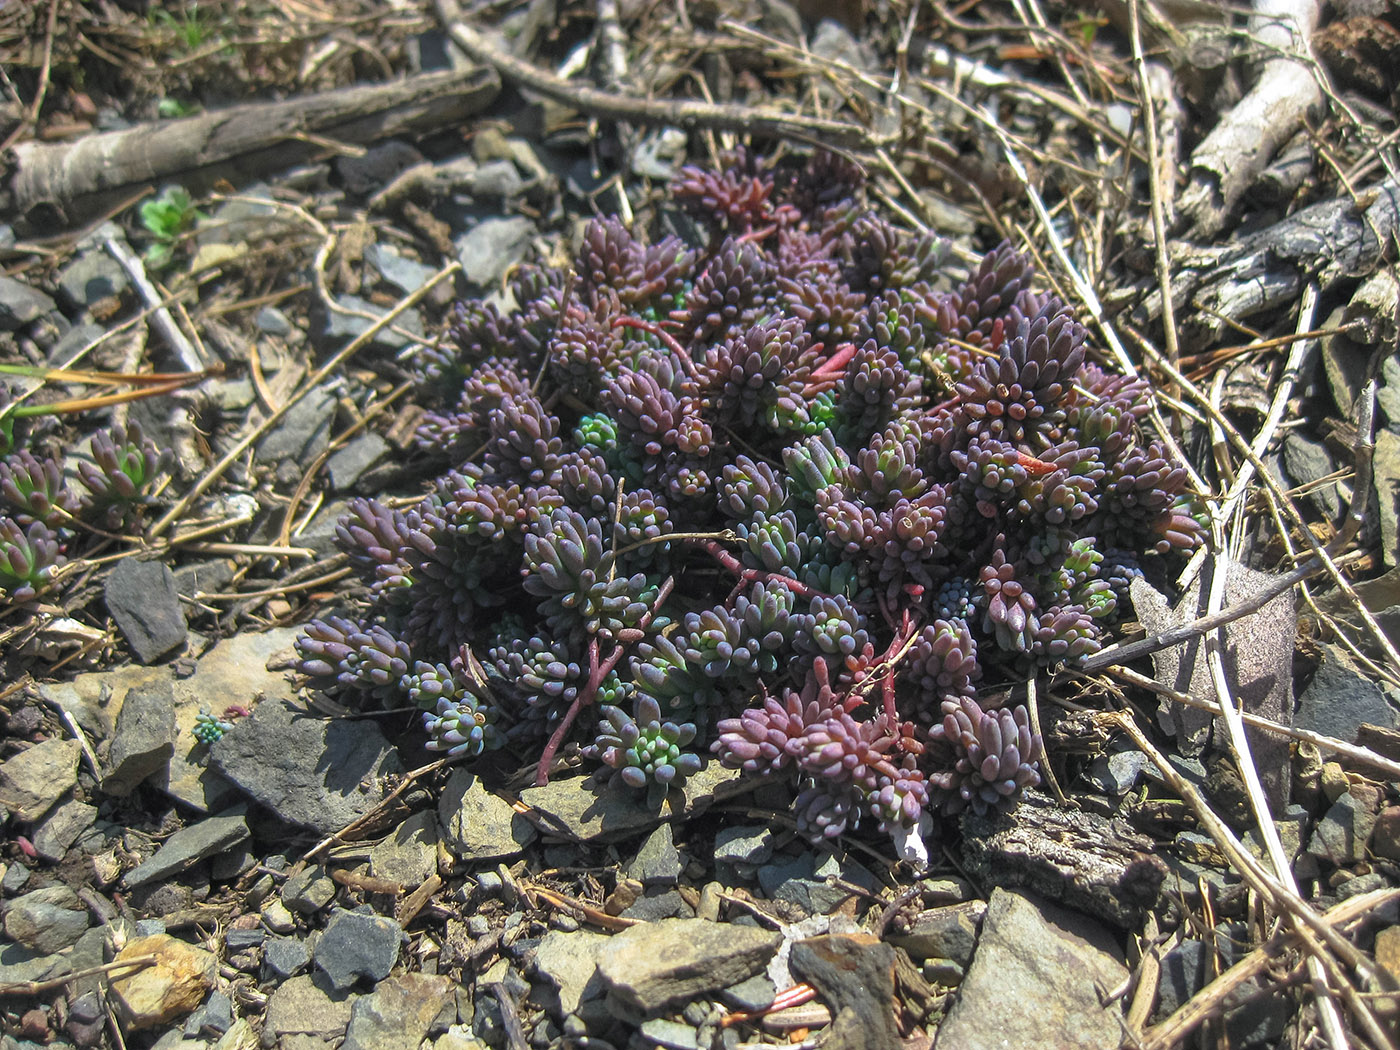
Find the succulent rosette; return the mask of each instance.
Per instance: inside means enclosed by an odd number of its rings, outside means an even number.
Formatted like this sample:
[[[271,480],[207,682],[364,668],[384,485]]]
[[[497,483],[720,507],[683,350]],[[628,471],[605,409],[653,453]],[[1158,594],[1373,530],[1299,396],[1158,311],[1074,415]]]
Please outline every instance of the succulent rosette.
[[[950,273],[947,246],[935,237],[903,231],[867,206],[859,168],[828,154],[778,169],[741,150],[715,170],[685,167],[672,190],[696,244],[603,218],[586,225],[569,266],[523,265],[511,279],[513,310],[482,302],[460,303],[437,349],[410,359],[427,412],[417,437],[446,469],[418,504],[352,500],[336,538],[366,589],[354,613],[310,623],[298,645],[308,682],[349,702],[420,705],[434,746],[465,759],[501,743],[547,775],[555,753],[572,742],[624,784],[652,791],[695,773],[705,752],[754,776],[791,776],[798,791],[795,818],[811,838],[833,838],[868,822],[913,856],[933,814],[1007,806],[1038,780],[1043,748],[1023,708],[985,700],[1044,668],[1081,659],[1110,640],[1131,579],[1204,542],[1187,478],[1148,429],[1147,385],[1116,373],[1063,302],[1035,290],[1030,258],[1003,243],[969,273]],[[465,677],[463,652],[481,658],[477,676]]]

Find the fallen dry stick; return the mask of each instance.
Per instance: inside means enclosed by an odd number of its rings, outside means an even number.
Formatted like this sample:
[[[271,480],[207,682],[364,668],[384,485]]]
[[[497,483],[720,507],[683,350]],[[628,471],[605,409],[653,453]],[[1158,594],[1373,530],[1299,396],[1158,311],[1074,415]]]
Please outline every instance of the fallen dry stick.
[[[327,142],[361,144],[388,137],[452,126],[490,104],[499,89],[499,77],[489,68],[466,73],[430,73],[390,83],[349,87],[280,101],[246,104],[177,120],[156,122],[90,136],[68,143],[23,142],[13,151],[14,173],[0,193],[0,211],[19,216],[33,226],[69,226],[97,214],[138,187],[168,180],[178,181],[193,192],[201,192],[222,177],[239,184],[266,172],[280,170],[327,152]]]

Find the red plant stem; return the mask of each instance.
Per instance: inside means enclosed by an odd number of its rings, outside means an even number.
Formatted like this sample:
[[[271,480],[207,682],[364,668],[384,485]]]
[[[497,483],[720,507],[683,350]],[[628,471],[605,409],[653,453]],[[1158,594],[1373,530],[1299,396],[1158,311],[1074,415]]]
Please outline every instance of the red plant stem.
[[[784,586],[798,595],[810,599],[816,597],[832,597],[799,581],[779,574],[745,567],[733,554],[726,550],[716,540],[690,540],[689,542],[710,554],[722,567],[738,576],[741,584],[759,582]]]
[[[810,378],[817,379],[829,376],[838,376],[843,371],[858,350],[854,343],[844,343],[837,346],[831,355],[811,371]]]
[[[699,375],[695,365],[688,353],[675,337],[656,324],[632,317],[622,316],[614,319],[613,327],[627,327],[641,330],[656,337],[674,354],[679,358],[687,374],[691,379],[698,380]]]
[[[615,643],[606,658],[601,658],[599,640],[596,634],[589,642],[589,675],[585,685],[581,688],[547,743],[537,768],[536,785],[543,786],[548,783],[549,771],[565,737],[584,707],[592,705],[596,699],[598,691],[609,673],[613,671],[626,651],[626,643],[621,639]],[[668,577],[659,588],[657,598],[634,630],[643,632],[674,588],[674,577]]]

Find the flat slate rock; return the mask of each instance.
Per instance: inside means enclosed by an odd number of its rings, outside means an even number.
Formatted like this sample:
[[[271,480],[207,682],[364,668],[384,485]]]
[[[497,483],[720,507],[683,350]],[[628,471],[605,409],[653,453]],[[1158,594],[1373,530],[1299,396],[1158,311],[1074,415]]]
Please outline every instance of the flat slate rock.
[[[77,740],[49,738],[22,751],[0,764],[0,805],[10,810],[21,822],[38,821],[76,782],[76,773],[81,747]]]
[[[631,927],[614,936],[599,954],[599,973],[611,996],[623,1006],[647,1014],[676,1003],[686,1002],[739,983],[761,972],[783,941],[780,933],[755,927],[716,923],[700,919],[667,919]]]
[[[139,663],[150,664],[185,644],[188,632],[187,623],[171,569],[165,563],[127,558],[119,562],[106,579],[104,595],[108,609]]]
[[[176,832],[167,839],[153,856],[126,874],[124,883],[131,888],[177,875],[202,860],[229,849],[247,839],[250,834],[243,806],[233,811],[199,821]]]
[[[210,762],[249,797],[272,810],[281,820],[325,834],[335,833],[376,806],[386,796],[385,777],[405,771],[392,746],[374,722],[325,719],[313,716],[290,701],[266,700],[210,748]]]
[[[381,981],[371,994],[363,996],[354,1003],[342,1050],[416,1050],[430,1033],[443,1031],[456,1020],[456,1005],[453,993],[454,982],[446,976],[409,972]]]
[[[14,331],[55,310],[55,304],[52,298],[22,282],[5,276],[0,276],[0,331]]]
[[[361,979],[377,982],[388,976],[397,960],[403,939],[403,931],[399,924],[388,918],[364,911],[336,910],[331,916],[313,951],[314,963],[335,990],[349,990]]]
[[[106,771],[100,786],[103,793],[120,798],[128,796],[147,778],[167,768],[174,754],[177,729],[174,712],[174,694],[171,680],[163,675],[127,691],[110,747]]]
[[[1312,681],[1300,697],[1294,724],[1299,728],[1306,729],[1350,743],[1355,741],[1361,725],[1367,723],[1384,727],[1395,727],[1396,718],[1379,686],[1357,668],[1338,646],[1323,644],[1321,662]]]
[[[615,779],[597,774],[585,777],[555,778],[543,786],[525,788],[520,794],[521,801],[532,808],[550,831],[583,841],[621,837],[642,832],[683,815],[690,816],[717,801],[752,790],[754,781],[742,781],[740,771],[726,769],[716,761],[709,761],[699,772],[687,778],[681,788],[671,790],[658,808],[648,807],[645,793],[633,790]]]
[[[991,894],[974,958],[959,989],[957,1000],[937,1031],[934,1050],[1002,1050],[1006,1047],[1052,1046],[1069,1050],[1116,1050],[1122,1040],[1121,1011],[1117,1005],[1100,1006],[1099,989],[1117,988],[1128,975],[1120,949],[1108,930],[1084,916],[1011,891],[996,889]]]
[[[459,768],[453,772],[443,790],[438,807],[438,817],[443,841],[454,856],[471,861],[493,860],[516,856],[539,835],[535,826],[503,799],[491,791],[473,773]]]

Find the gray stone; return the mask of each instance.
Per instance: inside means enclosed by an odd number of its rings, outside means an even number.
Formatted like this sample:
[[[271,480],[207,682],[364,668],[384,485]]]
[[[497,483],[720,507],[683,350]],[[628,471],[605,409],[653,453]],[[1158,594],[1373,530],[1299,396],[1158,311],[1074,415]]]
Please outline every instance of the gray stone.
[[[250,834],[243,806],[232,811],[200,821],[176,832],[167,839],[152,857],[125,875],[125,883],[130,888],[169,878],[187,870],[200,861],[226,850],[248,839]]]
[[[32,839],[36,852],[44,859],[53,863],[61,861],[71,846],[96,820],[97,808],[69,797],[54,807],[35,832]]]
[[[55,303],[49,296],[15,279],[0,275],[0,331],[14,331],[55,310]]]
[[[174,710],[173,684],[169,678],[157,678],[129,690],[125,697],[111,745],[101,786],[103,792],[118,798],[128,796],[146,779],[168,768],[174,753],[177,731]]]
[[[76,768],[82,748],[77,740],[49,738],[22,751],[0,764],[0,803],[23,822],[38,821],[76,782]]]
[[[307,465],[323,452],[328,445],[336,406],[335,393],[324,385],[311,390],[292,407],[282,419],[256,446],[256,458],[260,463],[273,464],[288,459]]]
[[[1339,646],[1322,642],[1322,659],[1312,681],[1300,698],[1294,721],[1295,727],[1334,737],[1348,743],[1355,742],[1360,725],[1367,723],[1394,728],[1396,720],[1380,687],[1354,665]]]
[[[17,895],[28,882],[31,876],[31,870],[20,863],[15,862],[8,865],[5,869],[3,875],[0,879],[0,891],[9,896]]]
[[[510,160],[498,159],[488,161],[480,165],[472,175],[467,189],[471,197],[475,199],[490,198],[501,201],[516,197],[526,189],[526,184],[516,167]]]
[[[694,918],[694,912],[677,890],[657,887],[639,897],[622,912],[622,917],[642,922],[653,922],[668,918]]]
[[[978,899],[954,905],[923,911],[915,919],[907,931],[887,934],[885,939],[897,947],[904,948],[916,962],[932,958],[951,960],[965,968],[972,958],[977,941],[978,931],[986,911],[986,904]]]
[[[382,981],[373,992],[358,999],[353,1007],[342,1050],[416,1050],[428,1035],[444,1032],[456,1017],[455,1001],[452,995],[453,983],[449,977],[410,972]]]
[[[1308,853],[1337,867],[1346,867],[1365,858],[1366,846],[1378,815],[1349,792],[1341,795],[1319,822],[1308,845]]]
[[[1106,929],[1079,914],[1002,889],[994,889],[987,908],[977,949],[959,991],[958,999],[939,1028],[934,1046],[943,1050],[1000,1050],[1008,1046],[1048,1046],[1094,1050],[1116,1050],[1122,1040],[1121,1011],[1117,1005],[1100,1006],[1100,989],[1117,988],[1128,975],[1119,947]]]
[[[396,139],[387,139],[372,146],[357,155],[340,155],[334,162],[335,169],[347,191],[358,196],[367,196],[378,191],[407,169],[423,161],[423,156],[412,144]]]
[[[644,1022],[640,1026],[640,1031],[643,1038],[653,1044],[673,1050],[698,1050],[700,1045],[697,1029],[692,1025],[660,1018],[655,1018]]]
[[[266,1006],[263,1032],[268,1046],[280,1040],[283,1047],[287,1047],[287,1037],[300,1034],[312,1035],[328,1040],[340,1040],[348,1026],[354,999],[345,992],[325,988],[307,974],[290,978],[271,993]]]
[[[878,889],[878,882],[870,871],[850,858],[838,859],[834,854],[807,852],[797,858],[776,862],[761,867],[757,872],[760,886],[768,897],[797,905],[810,914],[830,914],[851,896],[851,892],[828,883],[829,876],[838,876],[841,880],[860,886],[873,893]]]
[[[90,308],[102,300],[125,292],[130,287],[130,280],[126,272],[109,253],[101,249],[94,249],[83,252],[60,270],[57,276],[59,296],[66,306],[78,310]]]
[[[234,1024],[232,1000],[222,992],[216,990],[211,992],[205,1003],[193,1013],[184,1025],[184,1034],[192,1036],[205,1032],[221,1034],[229,1030]]]
[[[682,815],[691,816],[719,799],[747,788],[739,783],[739,771],[725,769],[716,761],[709,761],[700,772],[688,777],[679,791],[673,788],[662,801],[660,809],[646,805],[646,797],[611,777],[553,777],[547,785],[523,789],[519,795],[524,803],[539,812],[545,820],[567,831],[573,837],[586,841],[624,837],[641,832]]]
[[[407,887],[416,887],[437,871],[437,816],[432,810],[424,810],[410,817],[391,833],[371,848],[369,861],[371,874],[378,878],[396,881]]]
[[[1154,1015],[1159,1020],[1173,1013],[1203,987],[1208,977],[1208,947],[1202,940],[1188,939],[1175,946],[1162,956],[1159,989],[1159,1002]]]
[[[674,845],[672,826],[664,823],[652,832],[644,842],[627,871],[627,877],[636,879],[646,886],[675,886],[683,869],[679,852]]]
[[[772,931],[695,919],[670,919],[634,926],[612,937],[599,954],[599,973],[613,998],[623,1006],[647,1014],[677,1002],[685,1002],[733,985],[762,971],[781,943],[781,935]]]
[[[736,1010],[745,1011],[755,1011],[765,1009],[772,1004],[776,993],[776,987],[772,979],[765,973],[761,973],[722,990],[719,994],[722,999]]]
[[[255,324],[260,332],[276,337],[284,338],[292,334],[294,328],[291,322],[282,311],[272,306],[265,306],[260,309],[255,317]]]
[[[264,924],[271,932],[279,934],[289,934],[296,930],[297,925],[295,917],[281,901],[277,899],[270,902],[261,910],[261,917]]]
[[[376,321],[359,315],[366,313],[376,319],[390,312],[356,295],[344,294],[336,299],[342,311],[328,311],[322,334],[327,341],[348,340],[359,337],[374,325]],[[399,314],[393,322],[379,329],[371,341],[375,345],[397,350],[422,339],[424,334],[422,315],[418,310],[410,308]],[[411,335],[400,334],[395,328],[401,329]]]
[[[1400,487],[1396,483],[1400,478],[1400,436],[1388,428],[1377,427],[1375,435],[1373,489],[1376,496],[1383,561],[1387,568],[1395,567],[1400,553]],[[1392,420],[1396,419],[1395,412],[1400,410],[1400,387],[1386,386],[1378,390],[1378,398]],[[1386,359],[1388,369],[1396,361],[1392,355]]]
[[[280,894],[282,902],[292,911],[307,915],[313,915],[329,905],[336,893],[336,885],[321,865],[307,867],[287,879]]]
[[[264,943],[263,963],[267,970],[281,979],[286,979],[300,972],[308,965],[311,955],[310,950],[305,942],[299,939],[284,937],[273,937]]]
[[[332,490],[339,493],[351,490],[366,472],[370,470],[386,458],[391,450],[387,441],[379,434],[371,432],[355,439],[332,455],[327,462],[327,470]]]
[[[763,826],[736,826],[723,828],[716,834],[714,846],[714,860],[719,863],[758,865],[768,861],[772,856],[775,835],[771,827]]]
[[[375,242],[364,251],[364,262],[375,269],[385,281],[406,295],[418,291],[436,272],[435,268],[407,258],[385,245]]]
[[[63,955],[34,952],[20,944],[7,941],[0,941],[0,983],[7,984],[46,980],[72,971],[73,967],[70,959]]]
[[[266,941],[266,932],[259,928],[245,929],[233,928],[226,932],[224,942],[229,954],[235,954],[263,946]]]
[[[1344,900],[1367,893],[1388,888],[1389,883],[1385,876],[1377,872],[1371,872],[1343,882],[1335,891],[1338,900]]]
[[[1333,472],[1336,468],[1335,460],[1324,445],[1297,430],[1293,430],[1286,434],[1283,445],[1283,456],[1284,466],[1292,483],[1296,486],[1308,484]],[[1306,497],[1329,520],[1335,520],[1341,513],[1341,503],[1335,481],[1313,489]]]
[[[104,595],[108,609],[125,639],[140,663],[149,664],[184,644],[187,636],[187,624],[171,569],[165,563],[125,558],[117,564],[107,578]]]
[[[469,282],[480,287],[490,288],[497,284],[507,271],[525,259],[537,230],[527,217],[502,217],[485,219],[454,241],[465,276]]]
[[[403,766],[378,726],[371,722],[316,718],[286,701],[268,699],[258,705],[250,718],[242,719],[210,749],[210,760],[218,771],[285,822],[307,827],[323,835],[338,831],[377,805],[386,796],[385,778],[403,772]]]
[[[562,932],[555,930],[546,934],[535,949],[533,964],[535,976],[550,986],[550,993],[543,998],[545,1008],[558,1019],[576,1013],[583,1002],[601,998],[606,990],[597,971],[598,954],[611,941],[609,936],[586,931]]]
[[[250,871],[257,863],[257,858],[245,843],[218,853],[210,858],[210,878],[214,881],[231,881]]]
[[[460,768],[452,773],[439,801],[438,818],[443,839],[453,855],[464,860],[479,861],[516,856],[537,837],[538,831],[532,823],[515,811],[510,804],[493,793],[472,773]]]
[[[333,988],[340,990],[350,989],[358,980],[380,981],[389,974],[397,960],[403,936],[402,928],[393,920],[367,912],[338,910],[333,913],[315,947],[313,954],[318,971],[324,973]]]
[[[1145,753],[1135,750],[1126,750],[1098,756],[1091,764],[1085,776],[1099,790],[1113,797],[1121,796],[1131,790],[1149,762]]]
[[[51,954],[75,944],[88,928],[90,917],[74,892],[62,884],[30,892],[10,902],[4,912],[4,931],[13,941],[36,953]]]

